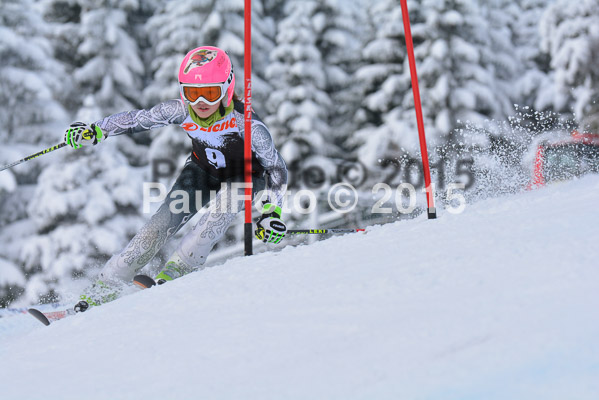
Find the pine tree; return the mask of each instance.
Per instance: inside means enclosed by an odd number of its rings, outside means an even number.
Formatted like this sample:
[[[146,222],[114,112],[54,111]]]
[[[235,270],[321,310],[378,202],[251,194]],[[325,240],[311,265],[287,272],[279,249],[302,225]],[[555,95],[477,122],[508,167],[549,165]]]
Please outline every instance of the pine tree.
[[[324,138],[330,133],[329,114],[333,104],[327,92],[327,77],[321,51],[317,46],[319,33],[312,19],[319,10],[319,4],[315,1],[292,1],[287,4],[285,11],[286,17],[279,23],[275,49],[271,52],[271,62],[266,71],[268,79],[276,84],[269,96],[267,104],[268,115],[265,120],[281,150],[283,157],[290,166],[309,155],[329,155],[335,148]]]
[[[494,79],[492,86],[497,102],[493,116],[503,118],[511,114],[513,110],[512,104],[519,99],[518,93],[513,87],[513,83],[519,76],[523,62],[513,54],[518,54],[515,45],[515,36],[514,17],[520,13],[520,7],[511,0],[494,0],[490,1],[481,1],[481,17],[489,22],[487,30],[489,38],[488,45],[482,48],[483,63],[491,65]]]
[[[501,131],[501,135],[494,135],[496,145],[502,138],[505,149],[504,154],[511,154],[513,160],[520,160],[523,152],[535,136],[555,127],[559,121],[556,114],[552,113],[551,94],[546,95],[547,91],[551,91],[552,86],[548,75],[550,68],[548,55],[541,51],[541,41],[539,31],[539,21],[548,4],[553,1],[541,0],[520,0],[515,2],[496,0],[492,3],[495,8],[495,12],[498,31],[502,25],[509,30],[510,43],[514,46],[508,53],[510,58],[515,61],[515,69],[511,78],[501,84],[507,83],[508,93],[515,107],[514,113],[508,117],[508,123]]]
[[[57,300],[60,294],[70,292],[64,288],[70,285],[73,277],[93,278],[104,261],[126,244],[143,222],[140,200],[141,186],[145,169],[141,170],[136,166],[147,164],[146,152],[129,137],[110,138],[104,143],[91,149],[76,150],[65,148],[47,164],[37,180],[36,186],[28,191],[29,201],[24,210],[24,236],[10,252],[26,277],[24,300],[35,303],[40,295],[43,301]],[[129,19],[139,17],[136,2],[101,1],[64,3],[49,1],[39,8],[51,22],[48,36],[60,44],[57,56],[71,75],[72,79],[63,79],[62,89],[71,96],[68,103],[77,119],[89,123],[110,114],[138,107],[141,101],[141,87],[144,71],[134,33],[135,25]],[[63,120],[60,128],[52,133],[53,142],[60,139],[69,122]],[[69,40],[61,42],[67,35]]]
[[[422,28],[426,33],[425,39],[418,47],[417,61],[420,65],[419,70],[424,112],[432,120],[433,126],[427,132],[427,139],[434,145],[447,142],[456,144],[455,129],[461,125],[468,123],[482,126],[487,119],[501,120],[512,113],[509,97],[502,82],[509,82],[515,67],[509,59],[509,43],[492,36],[483,11],[474,0],[423,0],[426,19]],[[485,138],[472,139],[479,145],[484,145]]]
[[[487,151],[505,162],[519,164],[521,153],[530,139],[530,135],[527,129],[523,129],[528,115],[533,113],[523,112],[530,109],[530,104],[523,101],[531,101],[530,86],[522,80],[527,71],[532,72],[525,78],[532,79],[539,79],[543,74],[535,74],[528,69],[533,66],[532,55],[520,53],[517,47],[517,40],[525,41],[530,48],[534,43],[534,38],[526,38],[522,36],[527,31],[526,20],[522,17],[523,11],[518,3],[508,0],[493,0],[489,1],[479,1],[481,16],[488,21],[488,46],[481,48],[483,65],[489,65],[492,69],[493,79],[492,86],[495,99],[498,103],[493,118],[486,121],[484,125],[471,126],[468,130],[468,136],[472,136],[479,131],[483,137],[485,133],[489,141],[478,141],[476,145],[484,144],[480,150]],[[514,115],[514,104],[519,113]],[[513,84],[520,81],[520,85]]]
[[[32,302],[38,294],[46,300],[57,300],[57,294],[63,294],[64,285],[68,285],[72,278],[82,278],[93,279],[105,261],[124,246],[145,220],[141,213],[141,197],[145,168],[131,168],[127,158],[119,149],[121,137],[114,137],[93,148],[75,150],[67,148],[61,161],[47,167],[40,176],[27,211],[35,229],[23,244],[20,254],[21,265],[30,276],[27,295]]]
[[[129,31],[130,25],[128,13],[134,12],[137,8],[136,2],[122,2],[114,0],[81,1],[81,17],[79,27],[80,41],[75,56],[83,61],[75,68],[73,76],[78,86],[79,98],[84,100],[84,107],[78,112],[78,118],[90,120],[114,113],[140,107],[142,80],[144,73],[144,67],[137,44]]]
[[[573,111],[576,119],[580,121],[596,114],[599,110],[599,71],[597,67],[599,63],[599,33],[597,22],[599,18],[599,0],[584,0],[575,3],[562,0],[558,0],[547,9],[541,21],[542,49],[549,54],[551,62],[553,86],[553,95],[551,99],[555,110],[564,112]]]
[[[360,86],[353,80],[353,76],[362,64],[361,55],[363,44],[359,38],[364,36],[366,32],[365,26],[367,19],[363,9],[357,3],[340,0],[328,0],[319,2],[319,6],[315,9],[312,21],[317,33],[316,46],[321,53],[326,76],[326,90],[334,105],[329,111],[328,123],[331,128],[327,140],[340,149],[335,149],[337,154],[341,153],[347,138],[355,128],[354,121],[354,116],[360,105]]]
[[[54,58],[55,49],[48,39],[49,28],[30,0],[11,0],[3,2],[0,17],[0,99],[0,138],[3,144],[0,150],[0,164],[8,163],[43,149],[49,145],[59,143],[58,128],[66,122],[67,114],[63,106],[57,99],[62,98],[62,85],[66,77],[65,69]],[[32,194],[32,186],[44,165],[48,164],[55,156],[49,155],[34,162],[25,163],[0,173],[0,276],[0,306],[7,304],[21,295],[27,284],[26,272],[21,267],[19,250],[32,230],[28,220],[26,210]]]
[[[45,37],[48,33],[48,27],[39,14],[31,10],[33,5],[32,0],[12,0],[3,2],[3,8],[0,14],[0,56],[2,60],[0,67],[0,100],[2,104],[0,111],[0,138],[5,144],[7,140],[32,144],[47,144],[55,142],[49,137],[57,123],[62,123],[66,116],[64,108],[56,98],[60,98],[61,85],[65,78],[65,72],[60,63],[55,61],[53,45]]]
[[[354,147],[358,159],[370,167],[378,165],[380,159],[399,153],[400,144],[393,138],[395,134],[392,128],[385,123],[385,119],[393,109],[398,109],[402,104],[403,95],[410,89],[409,82],[402,77],[406,55],[406,49],[400,5],[395,0],[385,0],[372,5],[367,9],[370,35],[366,35],[366,43],[362,51],[362,59],[364,64],[355,73],[352,80],[359,88],[358,96],[362,103],[353,120],[357,129],[347,143]],[[409,1],[408,5],[413,18],[418,9],[414,3]],[[415,30],[413,35],[417,37],[419,31]]]
[[[539,22],[548,4],[548,0],[518,0],[517,14],[511,15],[514,21],[511,25],[517,57],[521,64],[521,68],[518,72],[519,77],[513,87],[517,101],[520,105],[532,107],[537,110],[544,110],[553,106],[546,101],[552,97],[544,95],[544,90],[551,86],[548,75],[550,69],[549,60],[546,53],[541,50],[541,40],[539,26]]]

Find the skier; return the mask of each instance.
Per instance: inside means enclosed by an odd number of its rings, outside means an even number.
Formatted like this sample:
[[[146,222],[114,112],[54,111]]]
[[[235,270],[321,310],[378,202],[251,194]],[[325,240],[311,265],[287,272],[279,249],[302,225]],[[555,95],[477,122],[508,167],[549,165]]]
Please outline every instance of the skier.
[[[120,295],[125,286],[134,276],[187,221],[200,211],[202,216],[192,230],[186,234],[155,279],[159,285],[201,268],[215,243],[220,240],[238,212],[243,209],[243,200],[233,200],[231,193],[237,182],[244,182],[243,144],[244,132],[244,105],[234,94],[235,79],[231,61],[226,52],[217,47],[203,46],[190,51],[184,58],[179,69],[179,80],[181,99],[168,100],[147,110],[134,110],[111,115],[89,125],[79,122],[73,123],[65,133],[65,142],[74,148],[98,144],[108,137],[139,132],[174,124],[179,124],[192,140],[192,153],[163,203],[158,210],[120,253],[113,256],[102,269],[98,280],[81,295],[81,300],[75,307],[75,311],[85,311],[88,306],[97,305],[113,300]],[[264,206],[255,233],[256,237],[265,242],[279,243],[286,233],[286,226],[281,220],[281,207],[287,180],[287,169],[284,161],[276,149],[267,127],[252,112],[252,165],[253,193],[266,189],[270,195],[269,200]],[[182,190],[188,194],[189,208],[183,212],[181,207],[171,210],[172,192]],[[210,191],[218,192],[211,202]],[[201,210],[196,209],[196,204],[201,204]]]

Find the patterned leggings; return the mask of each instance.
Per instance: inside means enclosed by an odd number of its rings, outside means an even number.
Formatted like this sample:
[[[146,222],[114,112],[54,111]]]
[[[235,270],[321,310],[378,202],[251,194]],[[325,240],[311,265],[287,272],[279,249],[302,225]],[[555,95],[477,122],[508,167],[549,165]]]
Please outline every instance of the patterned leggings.
[[[213,246],[220,240],[239,211],[244,210],[244,203],[242,199],[243,189],[239,189],[237,199],[232,196],[235,186],[231,181],[242,182],[242,179],[222,181],[208,174],[204,169],[192,162],[188,162],[177,179],[164,202],[157,211],[120,253],[112,256],[100,273],[100,279],[108,281],[114,280],[130,282],[136,273],[150,261],[165,243],[172,236],[190,219],[199,211],[201,216],[197,224],[183,237],[173,257],[189,271],[201,268]],[[265,188],[265,181],[263,177],[253,176],[253,195]],[[183,207],[181,200],[187,193],[189,207]],[[211,191],[217,195],[211,200],[210,195]],[[197,195],[199,203],[196,204]]]

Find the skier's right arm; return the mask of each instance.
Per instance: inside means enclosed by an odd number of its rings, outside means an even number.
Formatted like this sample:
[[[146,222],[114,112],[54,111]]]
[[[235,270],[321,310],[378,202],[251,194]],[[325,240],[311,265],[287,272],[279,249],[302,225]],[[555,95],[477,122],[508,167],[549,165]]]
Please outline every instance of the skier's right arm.
[[[161,103],[147,110],[134,110],[118,113],[104,118],[90,125],[95,132],[102,132],[102,138],[116,135],[136,133],[173,124],[179,124],[183,122],[187,116],[187,111],[183,102],[177,99],[173,99]],[[69,129],[65,135],[65,142],[73,147],[78,148],[90,144],[97,144],[98,140],[94,143],[87,142],[85,135],[77,137],[74,133],[73,129],[74,123]],[[81,123],[75,123],[79,124],[86,125]]]

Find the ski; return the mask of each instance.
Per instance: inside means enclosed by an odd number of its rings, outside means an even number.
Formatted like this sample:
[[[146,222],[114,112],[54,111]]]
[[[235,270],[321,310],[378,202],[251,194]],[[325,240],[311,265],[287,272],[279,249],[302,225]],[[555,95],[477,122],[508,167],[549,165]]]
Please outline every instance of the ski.
[[[44,313],[34,308],[31,308],[27,310],[32,316],[42,323],[47,326],[56,321],[64,318],[68,316],[76,314],[76,311],[73,309],[69,309],[60,311],[48,312]]]
[[[30,308],[26,311],[39,321],[46,326],[50,325],[51,323],[67,317],[87,310],[89,306],[87,302],[81,301],[73,308],[60,311],[44,312],[34,308]],[[133,283],[143,289],[146,289],[156,285],[156,282],[151,277],[144,275],[136,275],[133,280]]]
[[[139,287],[143,289],[147,289],[152,287],[156,285],[156,282],[150,277],[146,275],[143,275],[139,274],[141,275],[136,275],[133,280],[133,283]]]

